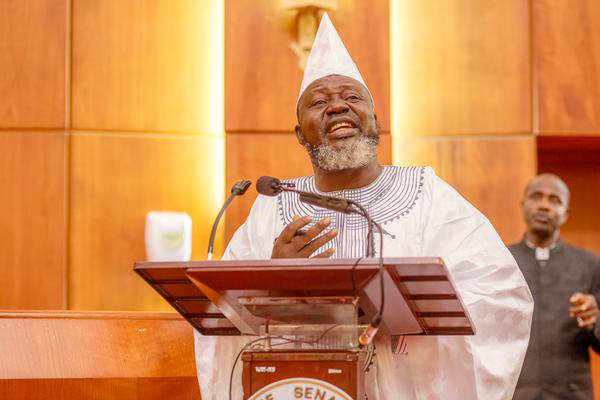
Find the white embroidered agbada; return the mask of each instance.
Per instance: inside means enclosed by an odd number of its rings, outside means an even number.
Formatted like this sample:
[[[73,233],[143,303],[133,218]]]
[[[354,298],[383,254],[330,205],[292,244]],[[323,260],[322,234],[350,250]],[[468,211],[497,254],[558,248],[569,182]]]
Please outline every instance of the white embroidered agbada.
[[[370,400],[424,399],[465,400],[508,400],[512,398],[528,344],[533,304],[529,289],[513,258],[487,219],[429,168],[386,166],[372,183],[361,188],[329,192],[333,196],[354,200],[361,204],[384,229],[384,257],[413,257],[434,256],[443,258],[477,330],[476,336],[407,336],[407,354],[392,355],[388,338],[381,334],[376,338],[377,354],[375,367],[368,373],[366,389]],[[299,202],[296,193],[282,193],[275,197],[258,196],[245,223],[237,231],[226,249],[223,259],[269,259],[275,239],[295,215],[310,215],[316,222],[327,216],[332,222],[329,229],[338,229],[337,237],[317,252],[335,246],[334,258],[352,258],[364,256],[367,225],[362,217],[338,213]],[[237,337],[209,337],[195,333],[198,376],[203,400],[220,400],[228,398],[229,376],[235,356],[242,346],[253,338]],[[326,13],[321,22],[307,65],[299,94],[316,79],[333,74],[348,76],[366,86]],[[293,179],[298,190],[318,192],[313,176]],[[238,364],[233,381],[233,399],[242,399],[241,370]]]
[[[407,337],[407,355],[392,355],[386,337],[378,337],[376,370],[370,373],[369,399],[455,399],[460,400],[477,399],[488,400],[511,399],[520,371],[528,343],[533,303],[529,290],[513,258],[487,219],[429,168],[386,166],[374,182],[363,188],[331,192],[327,194],[359,201],[384,228],[384,257],[439,256],[443,258],[478,331],[475,336]],[[224,259],[270,259],[274,240],[295,214],[312,216],[315,221],[327,216],[333,217],[331,227],[338,230],[338,237],[329,245],[337,247],[334,257],[355,257],[355,249],[364,249],[363,224],[358,216],[342,214],[300,203],[292,194],[285,193],[275,197],[258,196],[247,220],[238,230],[226,249]],[[248,338],[234,337],[206,337],[196,334],[198,374],[203,400],[226,399],[230,371],[235,355]],[[316,191],[313,176],[293,180],[299,190]],[[242,399],[239,371],[235,377],[234,399]]]

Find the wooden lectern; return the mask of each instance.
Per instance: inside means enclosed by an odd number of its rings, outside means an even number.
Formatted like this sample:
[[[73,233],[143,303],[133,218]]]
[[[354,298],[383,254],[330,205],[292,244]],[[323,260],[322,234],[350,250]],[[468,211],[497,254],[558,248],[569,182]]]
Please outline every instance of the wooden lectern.
[[[381,297],[378,259],[317,259],[277,259],[275,260],[167,262],[136,263],[134,269],[192,325],[203,335],[247,335],[262,338],[260,349],[246,349],[242,355],[243,366],[242,379],[245,400],[285,398],[363,399],[362,377],[364,353],[358,346],[358,338],[365,326],[379,311]],[[383,258],[385,303],[379,334],[392,336],[393,351],[400,351],[401,336],[408,335],[474,335],[473,325],[441,258]]]

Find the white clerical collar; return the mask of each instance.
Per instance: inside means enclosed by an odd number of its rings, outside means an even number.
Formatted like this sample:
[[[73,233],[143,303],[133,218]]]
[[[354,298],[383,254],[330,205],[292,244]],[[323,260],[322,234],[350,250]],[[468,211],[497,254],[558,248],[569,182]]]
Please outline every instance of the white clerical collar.
[[[535,259],[543,265],[549,260],[550,256],[550,251],[556,247],[556,241],[551,245],[547,247],[539,247],[537,246],[526,238],[524,241],[527,246],[535,251]]]

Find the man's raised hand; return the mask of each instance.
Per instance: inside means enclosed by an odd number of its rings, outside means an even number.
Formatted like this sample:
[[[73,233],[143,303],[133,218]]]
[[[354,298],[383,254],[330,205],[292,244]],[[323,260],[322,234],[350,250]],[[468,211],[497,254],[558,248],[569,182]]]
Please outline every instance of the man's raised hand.
[[[569,313],[571,318],[576,318],[579,328],[592,329],[597,319],[599,311],[597,303],[594,295],[590,294],[577,292],[572,295],[569,300],[570,304]]]
[[[337,230],[332,230],[320,235],[331,223],[330,218],[325,218],[319,221],[311,227],[305,230],[301,230],[312,221],[312,217],[306,216],[302,217],[296,216],[291,223],[286,226],[276,240],[274,244],[271,258],[307,258],[337,235]],[[334,247],[312,256],[315,258],[327,258],[332,256],[335,251]]]

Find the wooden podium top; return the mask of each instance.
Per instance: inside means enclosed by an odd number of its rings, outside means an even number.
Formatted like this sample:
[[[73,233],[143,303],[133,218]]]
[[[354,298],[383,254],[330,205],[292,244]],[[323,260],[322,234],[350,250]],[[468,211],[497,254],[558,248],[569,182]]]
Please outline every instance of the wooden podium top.
[[[379,279],[374,279],[379,272],[378,259],[363,259],[355,266],[357,259],[295,259],[135,263],[134,269],[141,276],[203,335],[240,335],[240,327],[249,327],[241,321],[237,298],[252,296],[355,296],[360,298],[360,306],[368,317],[375,314],[379,306]],[[442,259],[430,257],[426,258],[384,258],[386,304],[383,317],[384,329],[391,335],[473,335],[474,329],[471,320],[458,295]]]

